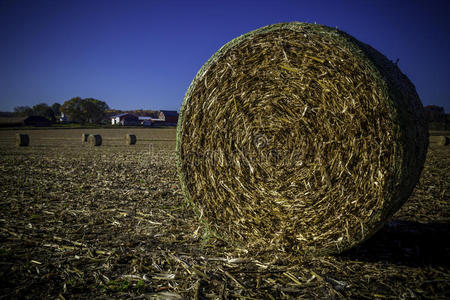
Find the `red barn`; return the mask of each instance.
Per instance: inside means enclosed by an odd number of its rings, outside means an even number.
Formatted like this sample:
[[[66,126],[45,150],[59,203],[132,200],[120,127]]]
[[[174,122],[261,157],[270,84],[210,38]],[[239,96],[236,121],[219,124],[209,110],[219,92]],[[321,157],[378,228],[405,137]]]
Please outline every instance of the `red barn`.
[[[159,114],[159,119],[160,119],[164,120],[165,124],[165,125],[172,126],[176,126],[178,121],[178,117],[179,115],[177,111],[173,111],[161,110]]]

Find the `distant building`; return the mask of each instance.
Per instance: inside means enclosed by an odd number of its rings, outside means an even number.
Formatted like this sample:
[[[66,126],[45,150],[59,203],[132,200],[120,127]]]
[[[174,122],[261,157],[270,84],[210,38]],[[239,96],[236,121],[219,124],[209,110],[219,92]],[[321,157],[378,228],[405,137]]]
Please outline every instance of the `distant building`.
[[[177,111],[173,111],[161,110],[159,114],[159,119],[163,120],[166,126],[176,126],[178,122],[178,117],[179,115]]]
[[[4,118],[0,118],[0,127],[10,127],[29,126],[42,127],[51,126],[52,122],[46,118],[41,116],[27,116],[29,117],[24,117]]]
[[[25,118],[24,117],[23,124],[26,126],[47,127],[52,125],[51,121],[44,117],[40,116],[30,116]]]
[[[132,126],[138,126],[139,124],[139,118],[136,116],[132,114],[126,113],[121,113],[123,114],[116,115],[111,117],[111,124],[113,125]]]
[[[139,116],[139,124],[145,127],[157,126],[163,124],[164,120],[160,119],[156,116],[151,117],[149,116]]]
[[[68,121],[68,119],[63,112],[61,112],[61,116],[59,117],[59,121],[62,123],[67,123]]]
[[[138,116],[128,113],[124,113],[116,115],[110,117],[112,125],[116,125],[135,126],[141,125],[145,127],[168,126],[176,126],[178,121],[178,111],[169,111],[163,110],[158,113],[150,116]]]
[[[156,118],[149,116],[140,116],[138,117],[139,121],[139,124],[145,127],[151,127],[153,124],[153,120]]]

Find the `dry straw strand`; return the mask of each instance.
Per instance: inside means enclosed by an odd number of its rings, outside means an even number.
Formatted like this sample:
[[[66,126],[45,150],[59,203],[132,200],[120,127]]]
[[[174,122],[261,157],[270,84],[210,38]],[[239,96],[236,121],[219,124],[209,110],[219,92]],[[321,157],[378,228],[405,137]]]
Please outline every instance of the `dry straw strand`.
[[[88,143],[92,146],[101,146],[102,142],[102,138],[101,135],[97,134],[90,134],[88,138]]]
[[[30,141],[29,135],[27,134],[22,134],[18,133],[16,136],[16,142],[17,146],[28,146]]]
[[[397,66],[376,50],[341,31],[326,26],[295,22],[267,26],[238,37],[224,46],[203,65],[186,93],[181,110],[177,131],[178,173],[185,196],[215,232],[231,243],[254,251],[279,250],[305,254],[321,254],[338,253],[357,245],[375,233],[409,197],[420,175],[425,159],[428,142],[428,132],[421,103],[414,86]]]
[[[133,134],[126,134],[125,138],[126,142],[126,145],[132,145],[136,144],[137,140],[136,136]]]

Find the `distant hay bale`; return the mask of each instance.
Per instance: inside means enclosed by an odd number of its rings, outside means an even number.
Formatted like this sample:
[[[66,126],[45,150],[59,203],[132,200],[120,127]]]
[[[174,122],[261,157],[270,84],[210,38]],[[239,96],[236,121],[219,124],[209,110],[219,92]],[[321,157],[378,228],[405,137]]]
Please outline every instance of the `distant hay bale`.
[[[339,253],[360,243],[375,233],[396,212],[409,196],[419,178],[425,159],[428,142],[428,133],[422,105],[413,85],[397,66],[376,50],[341,31],[324,26],[302,23],[283,23],[269,26],[250,32],[231,41],[210,58],[197,74],[186,93],[180,115],[177,131],[178,172],[185,196],[209,225],[211,230],[232,244],[257,251],[274,249],[306,254],[320,254]]]
[[[450,144],[450,138],[446,136],[440,136],[438,140],[438,144],[444,146],[446,146]]]
[[[82,143],[86,143],[88,140],[89,134],[87,133],[82,133],[81,139]]]
[[[136,144],[136,142],[137,140],[135,135],[133,134],[126,134],[125,139],[126,141],[126,145],[132,145]]]
[[[16,137],[16,145],[19,146],[28,146],[30,141],[29,136],[28,134],[17,134]]]
[[[102,143],[102,139],[101,135],[97,134],[90,134],[88,138],[88,144],[94,146],[100,146]]]

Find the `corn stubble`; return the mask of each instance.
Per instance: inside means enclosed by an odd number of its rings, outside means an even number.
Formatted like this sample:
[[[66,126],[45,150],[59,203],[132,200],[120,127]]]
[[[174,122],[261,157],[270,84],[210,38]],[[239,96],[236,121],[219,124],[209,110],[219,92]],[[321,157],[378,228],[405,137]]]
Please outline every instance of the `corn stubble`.
[[[425,298],[446,299],[450,297],[449,247],[442,241],[449,240],[450,147],[438,145],[438,136],[432,136],[424,170],[413,194],[388,224],[368,241],[343,255],[304,258],[289,252],[263,251],[256,253],[228,244],[212,234],[207,225],[186,204],[178,182],[176,167],[175,129],[133,129],[140,142],[132,147],[124,144],[124,136],[130,129],[96,129],[104,139],[101,147],[88,147],[80,143],[81,130],[30,130],[33,147],[15,147],[15,130],[0,130],[0,269],[0,294],[7,299],[45,298],[86,299],[122,298],[133,299],[326,299]],[[258,139],[257,144],[264,145],[264,139]]]

